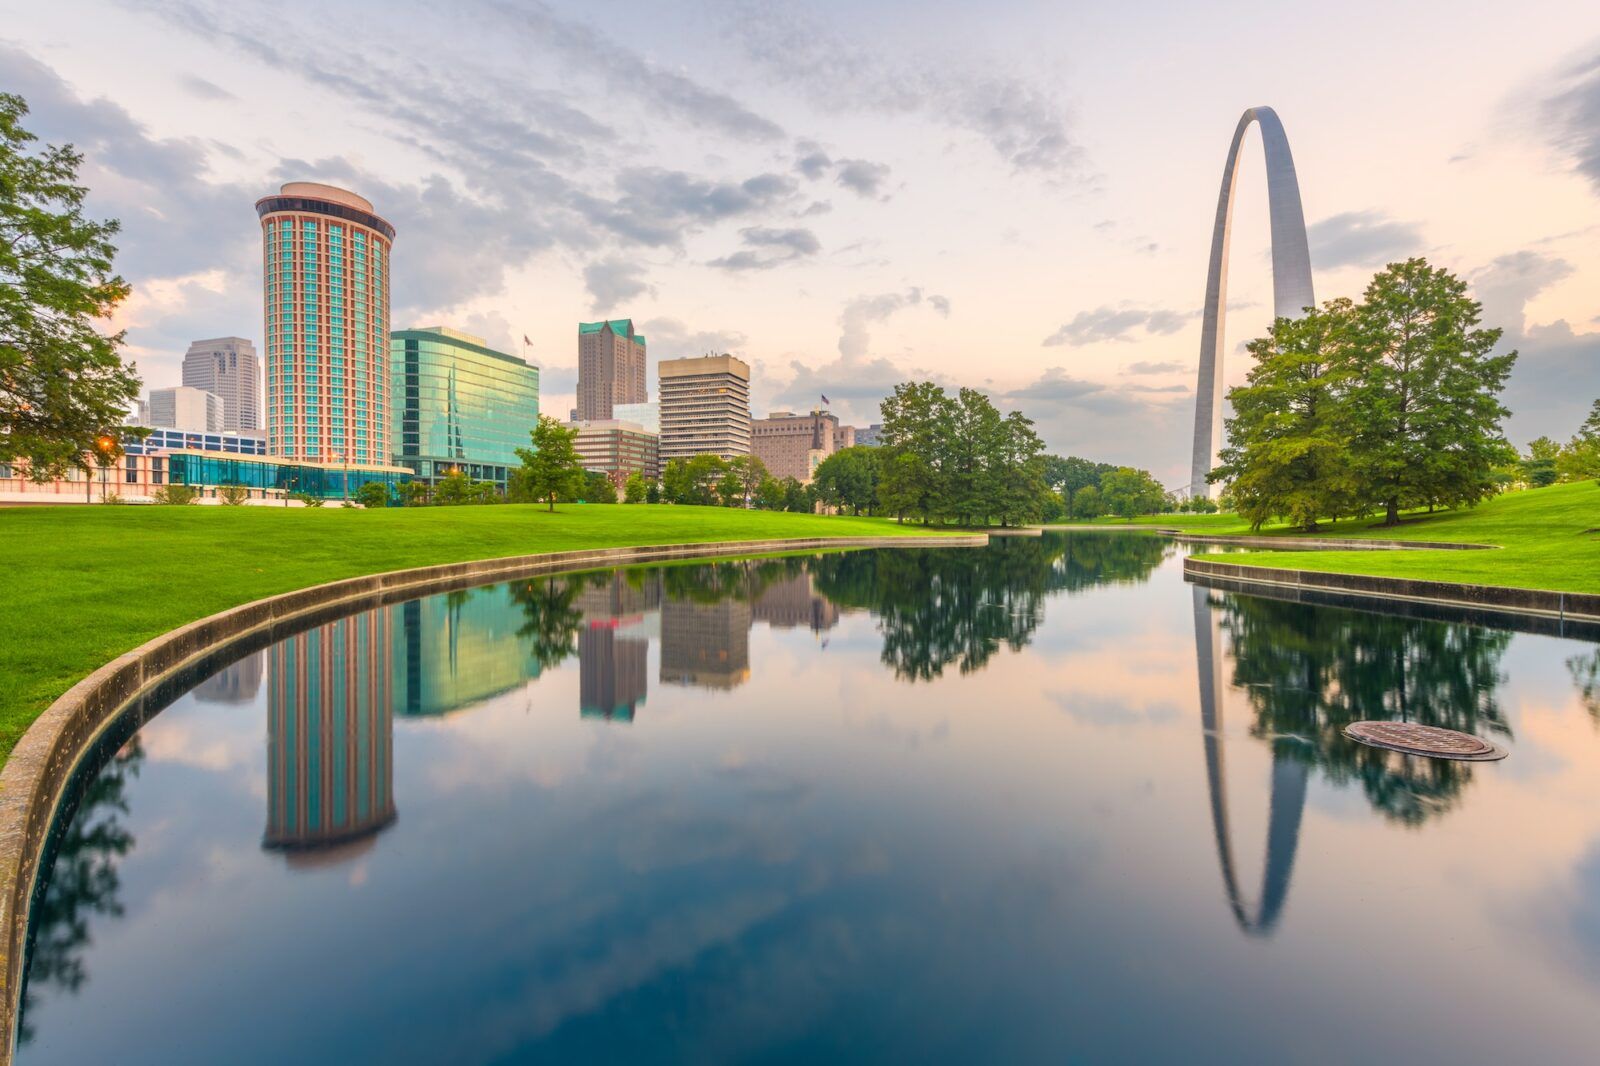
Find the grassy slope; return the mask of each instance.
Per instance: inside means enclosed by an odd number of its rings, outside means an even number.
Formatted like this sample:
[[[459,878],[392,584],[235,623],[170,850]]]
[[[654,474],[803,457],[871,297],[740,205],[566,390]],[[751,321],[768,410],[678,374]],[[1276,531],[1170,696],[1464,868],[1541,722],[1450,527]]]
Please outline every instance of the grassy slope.
[[[398,509],[372,512],[342,508],[112,507],[72,506],[0,509],[0,542],[6,564],[0,614],[0,759],[39,713],[77,680],[108,660],[176,626],[251,600],[336,579],[411,567],[530,553],[615,546],[753,539],[922,533],[885,520],[682,507],[572,506],[550,514],[535,506],[487,507]]]
[[[1360,551],[1266,552],[1204,556],[1230,562],[1329,572],[1359,573],[1411,578],[1592,593],[1600,591],[1600,490],[1590,481],[1506,494],[1472,509],[1406,516],[1400,527],[1383,527],[1371,518],[1324,526],[1322,533],[1342,537],[1477,543],[1501,546],[1499,551],[1442,551],[1364,552]],[[1215,534],[1242,534],[1251,532],[1235,515],[1213,516],[1150,516],[1137,523]],[[1260,531],[1267,535],[1304,536],[1298,531],[1277,526]]]

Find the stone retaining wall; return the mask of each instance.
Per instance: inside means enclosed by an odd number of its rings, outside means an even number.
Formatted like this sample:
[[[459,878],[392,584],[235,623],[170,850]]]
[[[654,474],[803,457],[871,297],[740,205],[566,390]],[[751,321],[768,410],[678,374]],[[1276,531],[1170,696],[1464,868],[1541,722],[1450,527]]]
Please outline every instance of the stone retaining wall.
[[[1600,623],[1600,595],[1351,574],[1318,572],[1272,567],[1235,564],[1192,558],[1184,559],[1184,574],[1191,579],[1220,579],[1245,591],[1256,588],[1284,591],[1313,591],[1363,599],[1415,602],[1446,605],[1464,609],[1526,615],[1585,624]]]
[[[230,650],[239,654],[358,609],[447,590],[557,572],[574,572],[681,559],[705,559],[779,552],[886,547],[978,547],[988,543],[986,534],[964,535],[811,538],[616,548],[540,554],[442,565],[341,580],[248,603],[175,629],[103,665],[54,702],[28,729],[0,773],[0,953],[0,1066],[9,1066],[14,1048],[29,908],[47,836],[69,780],[85,755],[133,703],[163,690],[197,665],[228,662]]]

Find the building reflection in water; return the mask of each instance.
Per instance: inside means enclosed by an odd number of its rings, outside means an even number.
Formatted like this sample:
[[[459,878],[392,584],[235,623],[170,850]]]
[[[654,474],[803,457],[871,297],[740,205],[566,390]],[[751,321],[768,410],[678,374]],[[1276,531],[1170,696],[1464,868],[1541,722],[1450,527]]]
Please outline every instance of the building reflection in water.
[[[752,608],[752,618],[778,629],[806,627],[819,635],[837,626],[840,616],[839,608],[816,590],[813,577],[809,568],[768,584],[755,596]]]
[[[390,642],[393,614],[387,609],[365,611],[284,640],[268,650],[268,817],[262,847],[284,851],[293,865],[314,865],[341,860],[369,847],[376,834],[396,819],[393,791],[393,727]]]
[[[660,679],[663,683],[729,691],[743,684],[750,677],[749,632],[753,617],[748,593],[748,563],[736,563],[665,571],[661,623]]]
[[[648,686],[648,614],[661,608],[661,579],[658,571],[625,571],[597,577],[573,601],[584,618],[577,640],[580,672],[580,716],[632,722],[638,707],[646,701]]]
[[[391,633],[395,712],[406,717],[435,716],[468,707],[517,688],[540,675],[541,661],[518,635],[525,617],[509,586],[501,585],[455,591],[403,603],[391,609],[396,617]]]
[[[262,682],[265,656],[260,652],[255,652],[231,664],[216,674],[202,682],[193,691],[195,699],[204,703],[241,705],[253,703],[257,696]]]

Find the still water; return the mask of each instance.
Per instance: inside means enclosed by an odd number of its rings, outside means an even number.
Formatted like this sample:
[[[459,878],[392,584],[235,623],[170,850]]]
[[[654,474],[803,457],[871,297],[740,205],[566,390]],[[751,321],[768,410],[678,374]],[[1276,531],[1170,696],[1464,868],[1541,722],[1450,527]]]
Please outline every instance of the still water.
[[[1206,591],[1182,581],[1180,547],[1140,534],[1054,534],[971,550],[881,551],[641,569],[492,586],[368,610],[288,639],[206,678],[109,750],[84,779],[34,908],[21,1063],[1348,1061],[1594,1061],[1600,1044],[1600,649],[1578,640]],[[1501,764],[1412,763],[1346,742],[1339,727],[1361,718],[1403,718],[1476,732],[1511,750]]]

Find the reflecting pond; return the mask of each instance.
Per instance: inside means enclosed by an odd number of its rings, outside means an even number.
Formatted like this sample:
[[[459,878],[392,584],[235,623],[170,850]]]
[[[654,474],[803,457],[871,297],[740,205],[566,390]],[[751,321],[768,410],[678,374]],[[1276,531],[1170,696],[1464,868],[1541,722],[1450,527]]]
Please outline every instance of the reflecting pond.
[[[142,725],[132,718],[77,780],[34,904],[18,1061],[150,1063],[893,1061],[1593,1061],[1600,1027],[1600,649],[1580,639],[1210,591],[1182,580],[1181,547],[1146,534],[1053,534],[967,550],[881,550],[648,568],[511,582],[365,610],[293,636],[201,679]],[[1405,719],[1475,732],[1511,749],[1506,762],[1474,765],[1405,759],[1346,741],[1341,726],[1365,718]]]

